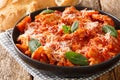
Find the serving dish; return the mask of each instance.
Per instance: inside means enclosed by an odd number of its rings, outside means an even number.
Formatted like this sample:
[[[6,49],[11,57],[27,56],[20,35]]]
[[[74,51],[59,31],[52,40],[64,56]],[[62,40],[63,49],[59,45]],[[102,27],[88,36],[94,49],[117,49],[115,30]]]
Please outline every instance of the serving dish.
[[[116,55],[116,56],[109,60],[96,65],[88,66],[82,66],[66,67],[53,65],[42,63],[38,61],[34,60],[29,57],[25,55],[17,48],[15,44],[16,44],[18,36],[21,34],[17,27],[16,25],[21,21],[25,16],[20,20],[18,22],[15,26],[13,30],[12,37],[12,41],[16,50],[17,50],[18,54],[25,62],[26,63],[35,68],[41,71],[45,71],[44,72],[53,74],[57,75],[61,77],[74,77],[87,76],[97,73],[101,72],[106,70],[114,65],[115,65],[115,63],[119,61],[120,57],[120,54]],[[105,14],[111,17],[115,23],[116,29],[120,29],[120,21],[116,18],[108,13],[102,11],[98,11],[102,14]],[[31,17],[33,22],[35,16],[40,13],[40,12],[44,10],[43,8],[42,10],[40,10],[33,12],[29,14]],[[48,8],[54,10],[62,11],[67,7],[51,7],[53,8]],[[81,10],[85,9],[86,7],[76,6],[75,7],[76,9]],[[91,10],[91,8],[87,8],[89,10]]]

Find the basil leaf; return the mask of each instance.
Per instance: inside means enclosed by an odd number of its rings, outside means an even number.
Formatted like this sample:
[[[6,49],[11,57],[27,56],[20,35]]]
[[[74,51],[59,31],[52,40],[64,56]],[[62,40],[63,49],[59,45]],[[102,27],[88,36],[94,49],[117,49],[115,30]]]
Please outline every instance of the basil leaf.
[[[28,43],[28,45],[30,49],[31,53],[32,53],[40,46],[41,46],[40,42],[36,39],[34,39],[32,38]]]
[[[109,25],[104,25],[102,28],[102,30],[106,33],[110,33],[111,36],[116,37],[118,36],[118,33],[115,29],[115,28]]]
[[[71,31],[70,30],[70,26],[63,25],[62,28],[65,34],[66,33],[70,33]]]
[[[77,29],[79,25],[79,21],[75,21],[75,23],[74,21],[71,27],[71,32],[73,32]]]
[[[43,10],[40,14],[47,14],[55,12],[53,11],[55,10],[45,9],[47,10]]]
[[[83,66],[88,65],[88,61],[87,58],[82,55],[78,53],[72,52],[74,51],[68,51],[70,52],[66,52],[65,55],[65,56],[71,63],[76,64]]]

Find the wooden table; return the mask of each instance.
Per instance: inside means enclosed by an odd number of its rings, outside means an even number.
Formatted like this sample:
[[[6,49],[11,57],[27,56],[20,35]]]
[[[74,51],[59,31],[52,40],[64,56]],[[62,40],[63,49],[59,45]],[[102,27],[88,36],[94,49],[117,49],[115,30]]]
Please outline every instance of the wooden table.
[[[1,48],[0,53],[0,80],[39,80],[36,78],[34,78],[25,70],[11,57],[7,51],[5,51],[5,50],[0,44],[0,50]],[[119,3],[120,5],[120,0],[82,0],[81,5],[94,8],[100,10],[102,10],[108,12],[117,17],[120,19],[120,8]],[[108,72],[105,74],[97,78],[96,80],[120,80],[120,66],[117,67],[109,72]]]

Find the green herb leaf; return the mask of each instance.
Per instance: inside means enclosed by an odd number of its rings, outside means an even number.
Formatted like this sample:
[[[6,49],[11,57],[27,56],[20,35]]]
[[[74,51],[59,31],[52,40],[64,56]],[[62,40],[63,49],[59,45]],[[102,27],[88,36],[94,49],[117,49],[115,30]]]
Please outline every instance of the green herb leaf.
[[[41,46],[40,42],[36,39],[34,39],[32,38],[28,43],[28,45],[30,49],[31,53],[32,53],[40,46]]]
[[[63,25],[62,28],[65,34],[66,33],[70,33],[71,32],[70,27],[70,26]]]
[[[109,25],[104,25],[102,28],[102,30],[106,33],[110,33],[111,36],[117,37],[118,35],[118,33],[115,29],[115,28]]]
[[[43,10],[40,14],[49,14],[54,12],[54,10],[46,9],[47,10]]]
[[[88,61],[87,58],[82,55],[78,53],[72,52],[74,51],[70,51],[65,53],[65,57],[71,62],[74,64],[77,64],[83,66],[88,65]]]
[[[79,25],[79,21],[75,21],[75,23],[74,21],[71,27],[71,32],[74,32],[76,29],[77,31],[77,29]]]

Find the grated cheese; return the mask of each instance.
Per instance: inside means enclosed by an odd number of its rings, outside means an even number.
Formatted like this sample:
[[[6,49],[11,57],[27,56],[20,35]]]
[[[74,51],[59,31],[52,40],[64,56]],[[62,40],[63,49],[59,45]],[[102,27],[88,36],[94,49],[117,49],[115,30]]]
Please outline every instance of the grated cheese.
[[[86,22],[85,24],[85,28],[89,30],[91,30],[97,27],[99,24],[98,22]]]

